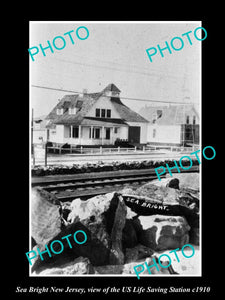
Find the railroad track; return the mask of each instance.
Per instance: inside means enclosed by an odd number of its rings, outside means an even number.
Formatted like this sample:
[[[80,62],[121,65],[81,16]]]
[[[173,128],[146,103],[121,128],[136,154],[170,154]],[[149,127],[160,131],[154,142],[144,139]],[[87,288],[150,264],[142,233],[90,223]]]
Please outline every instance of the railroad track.
[[[144,170],[127,170],[110,172],[90,173],[79,174],[69,175],[57,175],[40,177],[36,177],[32,178],[32,187],[40,187],[49,192],[55,195],[60,202],[70,201],[76,198],[80,198],[84,200],[91,197],[98,195],[121,190],[124,186],[139,185],[151,181],[158,178],[153,168]],[[199,166],[193,166],[191,169],[186,171],[182,170],[181,172],[199,172]],[[166,176],[165,175],[160,177],[162,178]]]

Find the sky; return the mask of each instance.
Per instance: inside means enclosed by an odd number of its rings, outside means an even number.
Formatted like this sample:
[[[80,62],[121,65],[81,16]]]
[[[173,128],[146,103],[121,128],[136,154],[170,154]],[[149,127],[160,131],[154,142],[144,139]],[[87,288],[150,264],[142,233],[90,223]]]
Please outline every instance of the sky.
[[[34,57],[34,62],[29,56],[30,80],[30,105],[34,110],[34,117],[47,115],[64,95],[73,93],[31,87],[34,85],[80,92],[85,89],[89,92],[99,92],[112,82],[121,90],[121,96],[123,103],[137,112],[145,105],[157,105],[157,101],[193,102],[198,110],[201,99],[201,44],[205,41],[198,41],[193,34],[194,29],[201,26],[201,22],[144,22],[90,22],[86,21],[80,22],[37,22],[31,21],[30,26],[29,48],[41,45],[47,47],[47,39],[52,44],[53,39],[69,31],[74,30],[71,34],[74,40],[73,45],[67,35],[66,39],[66,47],[61,50],[54,49],[54,54],[48,49],[44,57],[41,50]],[[159,45],[164,49],[166,40],[170,45],[171,38],[180,37],[188,31],[193,31],[190,35],[193,45],[188,44],[187,38],[183,37],[184,45],[183,49],[179,51],[172,50],[172,55],[165,49],[163,58],[159,53],[152,57],[152,63],[147,56],[146,49]],[[76,37],[75,31],[79,26],[84,26],[90,31],[87,39],[81,40]],[[154,100],[156,102],[147,102],[123,99],[122,97]],[[82,38],[86,33],[82,28],[79,32]],[[58,48],[62,45],[58,39]],[[173,44],[178,48],[178,42]]]

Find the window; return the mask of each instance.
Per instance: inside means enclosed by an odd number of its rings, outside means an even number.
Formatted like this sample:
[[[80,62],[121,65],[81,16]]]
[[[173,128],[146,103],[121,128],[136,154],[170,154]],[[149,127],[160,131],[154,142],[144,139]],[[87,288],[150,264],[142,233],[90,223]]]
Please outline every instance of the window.
[[[117,134],[118,132],[118,128],[116,126],[114,129],[114,133]]]
[[[109,109],[107,109],[107,118],[111,118],[111,110]]]
[[[187,114],[186,119],[186,124],[189,124],[189,116]]]
[[[70,137],[75,138],[79,138],[79,127],[72,127],[72,133],[71,131],[71,127],[70,130]]]
[[[70,115],[75,114],[76,114],[76,108],[75,107],[73,108],[69,108],[69,113]]]
[[[106,114],[106,110],[105,109],[101,109],[101,117],[104,118],[105,118]]]
[[[107,118],[111,118],[111,109],[102,109],[96,108],[95,113],[95,117]]]
[[[63,113],[63,108],[57,108],[57,112],[56,110],[57,115],[62,115]]]
[[[97,108],[96,111],[95,115],[96,117],[100,117],[100,109]]]
[[[193,119],[193,123],[195,126],[196,122],[196,116],[194,114]]]
[[[153,129],[153,138],[157,137],[156,136],[156,129]]]

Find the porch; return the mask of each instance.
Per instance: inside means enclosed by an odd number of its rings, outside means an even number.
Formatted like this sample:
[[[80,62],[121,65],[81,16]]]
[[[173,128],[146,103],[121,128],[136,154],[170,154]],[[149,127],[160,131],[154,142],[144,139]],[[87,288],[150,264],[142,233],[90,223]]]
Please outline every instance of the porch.
[[[122,128],[118,126],[103,126],[105,125],[100,126],[90,125],[92,126],[86,125],[82,125],[74,126],[72,125],[68,126],[64,125],[63,132],[63,143],[67,143],[71,145],[114,145],[116,139],[121,138],[121,136],[124,136],[124,138],[127,138],[126,133],[124,129],[127,127]]]

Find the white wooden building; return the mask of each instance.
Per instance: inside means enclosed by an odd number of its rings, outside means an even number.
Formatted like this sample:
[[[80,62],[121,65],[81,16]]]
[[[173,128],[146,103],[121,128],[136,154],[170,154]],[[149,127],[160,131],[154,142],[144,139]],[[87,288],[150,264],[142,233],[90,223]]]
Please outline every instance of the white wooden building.
[[[125,105],[124,105],[120,99],[120,91],[114,84],[110,84],[100,92],[96,93],[88,93],[84,91],[82,95],[77,94],[73,95],[65,95],[52,110],[47,117],[49,121],[48,130],[48,141],[55,143],[62,144],[67,143],[71,145],[113,145],[117,139],[126,140],[134,144],[145,144],[147,141],[147,129],[148,121]]]
[[[199,144],[199,114],[191,103],[190,105],[178,105],[156,106],[146,106],[142,108],[139,112],[143,117],[149,121],[148,125],[147,138],[147,143],[154,145],[174,145],[195,144]]]

